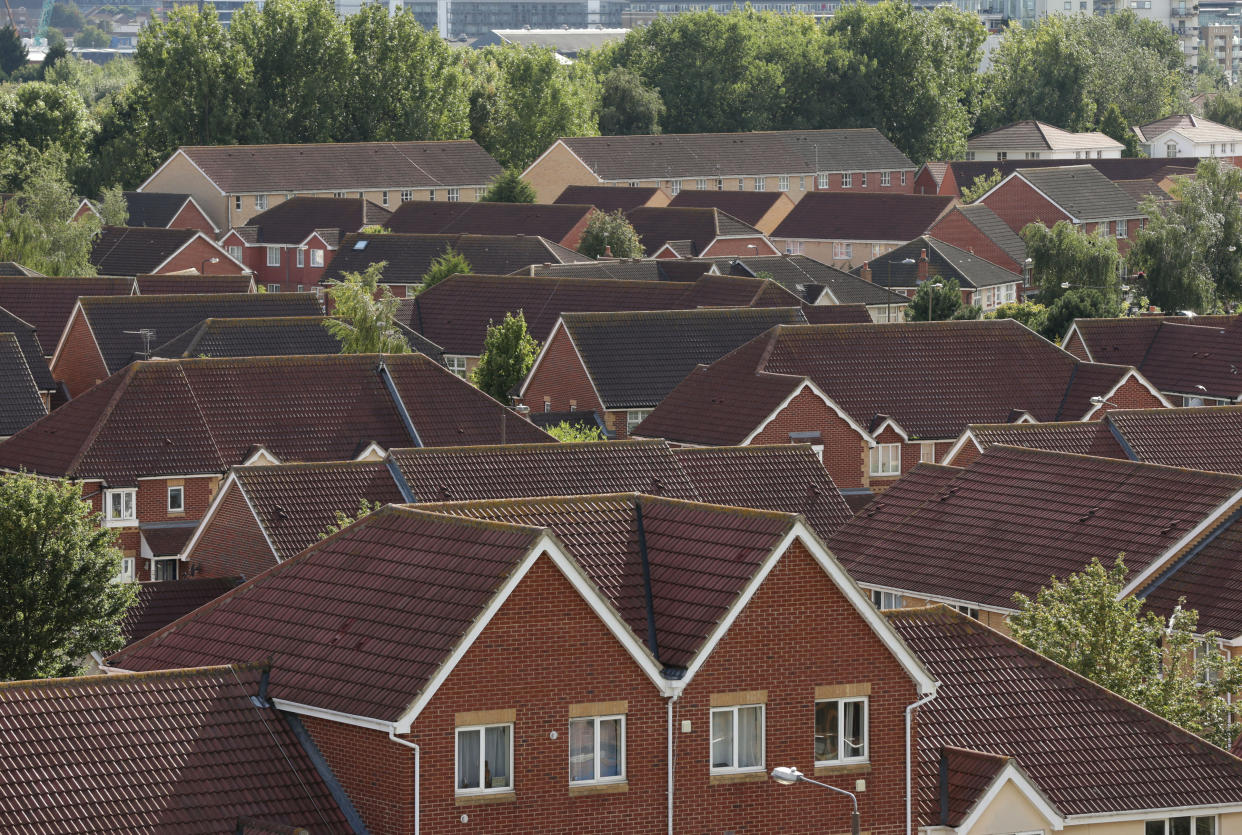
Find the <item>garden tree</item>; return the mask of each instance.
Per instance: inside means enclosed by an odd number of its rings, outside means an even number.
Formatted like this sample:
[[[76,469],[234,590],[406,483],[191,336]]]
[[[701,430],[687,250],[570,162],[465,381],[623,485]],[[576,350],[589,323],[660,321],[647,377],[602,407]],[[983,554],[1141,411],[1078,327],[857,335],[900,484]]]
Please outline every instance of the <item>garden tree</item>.
[[[519,310],[516,316],[506,313],[503,321],[498,325],[490,323],[485,335],[484,348],[477,366],[471,373],[471,381],[480,389],[502,403],[509,404],[511,389],[523,380],[533,364],[539,348],[538,344],[528,332],[523,312]]]
[[[93,651],[109,654],[123,646],[121,620],[136,594],[137,584],[112,582],[120,572],[122,555],[115,543],[115,531],[102,527],[90,505],[82,499],[81,483],[38,478],[29,474],[0,475],[0,606],[0,680],[20,680],[77,674],[82,660]]]
[[[1026,244],[1028,257],[1032,260],[1032,279],[1040,289],[1039,302],[1049,306],[1069,289],[1093,288],[1102,292],[1115,308],[1120,303],[1121,295],[1120,267],[1121,259],[1115,239],[1101,230],[1096,233],[1088,234],[1067,221],[1059,221],[1050,229],[1041,222],[1029,223],[1020,234]],[[1070,284],[1070,288],[1061,288],[1063,283]]]
[[[151,110],[140,85],[132,85],[109,95],[97,105],[94,112],[99,126],[88,145],[87,162],[74,168],[71,173],[73,183],[80,193],[97,194],[107,185],[120,185],[125,188],[134,188],[146,179],[162,162],[161,149],[148,142],[152,129]]]
[[[522,203],[535,203],[537,198],[534,188],[522,178],[521,171],[515,168],[510,168],[500,174],[492,181],[487,190],[479,199],[483,202]]]
[[[326,529],[319,534],[320,541],[338,532],[380,509],[383,505],[380,501],[371,502],[366,499],[362,498],[355,514],[351,516],[339,510],[334,511],[334,522],[328,525]]]
[[[469,274],[473,269],[465,257],[450,246],[437,258],[432,261],[427,272],[423,276],[420,292],[436,285],[445,279],[458,274]]]
[[[575,443],[601,441],[607,440],[597,426],[587,427],[565,421],[559,423],[545,428],[546,432],[562,443]]]
[[[1197,612],[1179,607],[1167,619],[1144,608],[1143,598],[1120,596],[1127,583],[1127,571],[1120,556],[1110,570],[1095,559],[1081,572],[1062,580],[1056,578],[1032,600],[1018,593],[1014,599],[1019,611],[1008,619],[1015,638],[1029,648],[1220,747],[1228,748],[1234,735],[1231,726],[1237,712],[1229,697],[1242,686],[1242,659],[1227,660],[1218,647],[1219,634],[1212,632],[1197,636]]]
[[[979,317],[979,309],[974,306],[967,306],[963,304],[960,286],[956,279],[933,276],[918,286],[914,296],[905,309],[905,321],[942,321],[952,319],[968,318],[973,319]]]
[[[660,133],[660,121],[665,108],[658,91],[646,85],[638,74],[623,66],[617,66],[608,71],[601,80],[601,97],[599,123],[600,133],[604,135],[648,135]]]
[[[981,197],[1001,182],[1003,176],[999,170],[994,168],[990,174],[977,176],[971,183],[961,189],[961,196],[962,202],[967,204],[976,202]]]
[[[87,146],[96,126],[80,96],[74,90],[58,85],[37,81],[0,87],[0,191],[16,191],[39,166],[41,160],[57,159],[59,165],[72,166],[85,162]]]
[[[76,4],[71,0],[67,3],[57,3],[53,5],[49,21],[50,25],[64,32],[74,33],[86,26],[85,18]]]
[[[62,170],[54,160],[39,163],[14,198],[8,200],[0,211],[0,261],[15,261],[48,276],[89,276],[96,273],[90,261],[91,243],[100,230],[99,218],[89,213],[77,221],[68,222],[78,205],[78,200],[63,176]]]
[[[1096,130],[1125,145],[1121,154],[1125,157],[1139,157],[1139,150],[1137,137],[1125,120],[1117,104],[1113,102],[1108,104],[1098,125]]]
[[[0,72],[6,77],[27,63],[28,52],[17,31],[11,24],[0,29]]]
[[[589,219],[578,248],[579,252],[591,258],[597,258],[608,254],[616,258],[641,258],[646,254],[636,232],[620,209],[610,213],[596,211]]]
[[[1015,302],[1001,305],[994,310],[984,315],[984,319],[1012,319],[1021,323],[1036,333],[1043,333],[1047,318],[1047,309],[1044,305],[1033,302]]]
[[[87,106],[92,107],[112,94],[130,87],[138,78],[137,66],[132,59],[120,55],[104,64],[99,64],[71,55],[58,63],[45,74],[44,81],[70,87],[78,92]]]
[[[110,186],[102,190],[101,195],[97,208],[102,224],[106,226],[128,226],[128,205],[121,186]]]
[[[1123,310],[1117,299],[1097,289],[1086,289],[1070,289],[1061,295],[1047,307],[1042,327],[1039,332],[1049,340],[1058,343],[1068,330],[1074,319],[1083,318],[1102,318],[1121,316]]]
[[[1204,106],[1204,115],[1206,119],[1220,123],[1236,129],[1242,129],[1242,92],[1235,92],[1231,90],[1223,90],[1208,98]],[[1209,60],[1212,66],[1216,66],[1214,61]]]
[[[1195,87],[1198,92],[1215,92],[1228,90],[1229,82],[1222,67],[1216,63],[1214,57],[1204,49],[1199,56],[1195,76]],[[1205,103],[1205,116],[1214,121],[1220,121],[1207,114],[1207,106],[1210,102]]]
[[[92,25],[88,25],[81,30],[75,37],[75,47],[80,48],[108,48],[111,44],[111,37],[108,33],[97,27]]]
[[[333,318],[325,319],[324,326],[341,342],[341,354],[367,354],[371,353],[400,354],[410,353],[411,349],[397,322],[396,316],[400,302],[387,286],[381,286],[380,282],[386,262],[372,263],[363,273],[345,273],[342,281],[330,280],[327,293],[332,303]]]

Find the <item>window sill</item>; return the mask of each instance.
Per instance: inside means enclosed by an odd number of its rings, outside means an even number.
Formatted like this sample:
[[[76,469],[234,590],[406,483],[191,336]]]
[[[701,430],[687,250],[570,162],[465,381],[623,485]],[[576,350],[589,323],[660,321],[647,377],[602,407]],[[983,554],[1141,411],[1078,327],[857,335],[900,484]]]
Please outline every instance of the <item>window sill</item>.
[[[758,770],[745,772],[718,774],[713,774],[709,776],[709,785],[727,785],[739,783],[764,782],[769,778],[766,770]]]
[[[105,520],[103,527],[110,528],[136,527],[139,521],[134,517],[133,519]]]
[[[628,792],[628,782],[623,781],[619,782],[585,785],[571,785],[569,788],[569,797],[577,797],[618,794]]]
[[[859,762],[839,765],[815,765],[814,772],[814,776],[822,776],[848,774],[866,774],[871,772],[871,764],[868,762]]]
[[[504,792],[456,795],[455,800],[455,806],[470,806],[487,805],[512,802],[516,802],[516,794],[513,790]]]

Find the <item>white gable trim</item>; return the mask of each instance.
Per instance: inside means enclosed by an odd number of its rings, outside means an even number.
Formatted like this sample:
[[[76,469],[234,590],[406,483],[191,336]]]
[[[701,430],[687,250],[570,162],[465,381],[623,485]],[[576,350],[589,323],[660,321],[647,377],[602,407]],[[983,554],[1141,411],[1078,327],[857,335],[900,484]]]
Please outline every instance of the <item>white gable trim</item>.
[[[976,802],[968,814],[956,828],[958,832],[969,833],[978,822],[980,817],[988,811],[1002,789],[1012,783],[1046,820],[1052,830],[1059,831],[1065,827],[1066,821],[1064,817],[1038,787],[1012,759],[994,779],[984,794]]]
[[[893,429],[904,441],[909,442],[909,436],[895,419],[887,416],[884,421],[871,434],[873,438],[877,438],[887,428],[891,426]]]
[[[954,457],[960,453],[967,443],[972,443],[979,452],[983,452],[982,446],[974,435],[973,430],[968,427],[959,437],[945,454],[942,460],[946,465],[953,466],[952,461]]]
[[[1144,587],[1151,578],[1169,566],[1170,562],[1204,534],[1216,526],[1224,517],[1233,512],[1242,501],[1242,490],[1239,490],[1222,503],[1208,516],[1155,559],[1140,573],[1124,587],[1120,594],[1120,598],[1128,597]]]
[[[661,253],[667,250],[672,256],[672,260],[680,259],[682,257],[666,242],[664,245],[649,257],[653,259],[659,258]]]
[[[1114,386],[1102,396],[1103,401],[1108,401],[1123,385],[1131,379],[1135,379],[1154,395],[1165,408],[1172,408],[1173,404],[1135,369],[1130,368]],[[1079,421],[1088,421],[1105,405],[1102,403],[1097,405],[1093,405]]]
[[[331,721],[387,732],[393,729],[393,723],[370,718],[288,701],[276,698],[271,698],[273,705],[278,709],[301,715],[324,719]]]
[[[278,465],[282,463],[278,458],[261,445],[259,448],[242,462],[241,466],[264,465]]]
[[[1081,824],[1140,821],[1158,819],[1165,817],[1190,814],[1204,815],[1242,812],[1242,803],[1198,806],[1168,807],[1164,808],[1125,812],[1075,815],[1065,817],[1065,823],[1074,825]]]
[[[91,202],[91,201],[83,197],[72,215],[77,216],[84,206],[91,213],[100,218],[99,212]]]
[[[139,192],[143,192],[149,183],[159,175],[177,156],[182,156],[203,176],[205,180],[223,196],[226,194],[204,170],[187,154],[179,147],[166,161],[157,168],[155,172],[134,190]]]
[[[368,460],[368,456],[378,456],[376,460],[383,461],[387,456],[387,451],[375,441],[371,441],[353,460],[357,461]]]
[[[1065,214],[1069,218],[1071,223],[1077,224],[1084,223],[1085,221],[1075,217],[1063,206],[1054,199],[1042,191],[1027,179],[1021,176],[1018,171],[1014,171],[995,186],[980,197],[976,199],[975,203],[982,203],[987,197],[1010,181],[1015,178],[1019,179],[1051,204],[1056,207]]]
[[[252,270],[229,255],[217,242],[213,241],[201,232],[196,230],[194,235],[149,273],[153,275],[158,274],[160,270],[194,242],[200,238],[205,241],[225,259],[241,268],[243,274],[251,274]]]
[[[535,371],[539,368],[557,333],[563,329],[563,320],[559,315],[557,320],[547,339],[541,347],[527,375],[523,380],[517,394],[519,398],[524,397],[530,381]]]
[[[1070,327],[1061,339],[1061,346],[1067,345],[1072,335],[1077,334],[1087,355],[1087,360],[1093,362],[1095,361],[1092,355],[1087,341],[1078,330],[1077,325],[1077,318],[1071,322]]]
[[[743,446],[747,445],[764,430],[789,403],[803,391],[808,388],[865,440],[869,447],[874,447],[876,443],[870,434],[858,424],[808,378],[803,378],[803,382],[790,394],[737,445]]]
[[[229,488],[237,482],[234,474],[231,470],[220,487],[216,492],[209,507],[203,517],[199,522],[183,550],[183,557],[188,561],[207,524],[211,521]]]
[[[192,194],[187,194],[187,200],[174,214],[172,220],[175,220],[180,213],[185,210],[187,202],[193,205],[212,228],[214,232],[219,232],[219,229],[210,216],[201,206],[197,201]]]

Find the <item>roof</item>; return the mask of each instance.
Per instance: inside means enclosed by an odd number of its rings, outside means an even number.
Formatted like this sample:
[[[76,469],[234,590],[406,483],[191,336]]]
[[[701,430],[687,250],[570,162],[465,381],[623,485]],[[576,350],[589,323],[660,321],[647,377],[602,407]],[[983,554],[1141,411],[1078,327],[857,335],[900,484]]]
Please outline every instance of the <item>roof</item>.
[[[130,485],[143,476],[221,473],[246,460],[258,445],[282,462],[352,459],[374,442],[384,449],[418,444],[440,446],[467,443],[551,443],[553,439],[423,354],[384,355],[344,355],[158,360],[133,363],[0,445],[0,468]]]
[[[184,146],[178,149],[225,194],[278,192],[397,189],[474,186],[485,186],[502,172],[502,167],[473,140],[449,141],[333,143],[310,144],[206,146]]]
[[[813,305],[825,306],[822,293],[827,293],[832,305],[864,304],[868,305],[907,304],[909,298],[804,255],[774,255],[770,256],[752,256],[711,259],[722,273],[737,275],[764,275]]]
[[[570,137],[560,140],[602,180],[697,178],[849,171],[912,170],[916,166],[876,129],[863,129],[581,137]]]
[[[268,244],[299,245],[319,230],[331,230],[333,237],[332,243],[341,236],[359,231],[365,226],[385,223],[391,215],[390,211],[368,200],[352,197],[293,196],[248,219],[244,228],[247,242],[259,245]],[[468,204],[442,204],[447,205],[472,205]]]
[[[918,710],[919,746],[918,798],[924,824],[937,821],[939,750],[948,746],[1014,758],[1042,793],[1063,816],[1236,804],[1242,791],[1242,763],[1225,752],[1041,656],[975,620],[944,607],[890,611],[890,623],[940,683],[937,697]],[[1049,728],[1057,728],[1056,745],[1049,745]]]
[[[809,324],[860,324],[871,323],[873,319],[865,304],[817,304],[804,307],[803,312]]]
[[[575,185],[570,184],[564,188],[554,203],[582,204],[591,205],[604,212],[622,211],[627,212],[637,207],[647,205],[661,190],[657,187],[601,186]]]
[[[1125,145],[1098,131],[1084,132],[1072,132],[1035,120],[1024,120],[970,137],[967,142],[967,148],[972,151],[989,150],[1007,150],[1056,151],[1110,149],[1123,150]]]
[[[1167,203],[1172,202],[1172,196],[1157,183],[1149,179],[1139,179],[1135,180],[1123,180],[1115,181],[1115,184],[1141,206],[1143,200],[1149,197],[1154,198],[1157,203]]]
[[[598,430],[605,438],[610,434],[599,413],[594,410],[577,410],[573,411],[533,411],[528,414],[529,419],[537,426],[546,431],[563,423],[573,428],[585,431]]]
[[[0,261],[0,276],[15,276],[40,277],[41,274],[31,269],[12,261]]]
[[[953,204],[955,198],[935,195],[855,193],[836,191],[816,191],[807,193],[771,234],[774,239],[869,241],[907,241],[925,233]]]
[[[955,206],[953,211],[959,212],[986,237],[999,247],[1018,265],[1022,265],[1026,257],[1025,243],[1017,233],[989,207],[981,203]]]
[[[562,264],[534,264],[515,272],[523,275],[546,276],[559,276],[581,278],[639,281],[693,281],[712,270],[715,260],[707,258],[682,258],[676,259],[647,257],[639,259],[610,259],[586,263]]]
[[[485,202],[415,201],[403,202],[383,225],[393,232],[423,234],[448,234],[527,235],[540,236],[552,241],[563,241],[595,211],[592,205]]]
[[[208,318],[166,343],[152,350],[152,358],[238,357],[255,356],[280,356],[341,353],[341,343],[325,328],[326,316],[284,316],[280,317],[228,318]]]
[[[916,497],[902,502],[904,477],[834,534],[828,545],[858,582],[908,592],[929,599],[952,599],[1004,610],[1014,608],[1013,593],[1033,596],[1053,578],[1079,572],[1095,557],[1109,566],[1122,552],[1131,577],[1137,576],[1164,557],[1189,531],[1221,509],[1242,489],[1242,477],[1112,459],[993,445],[967,467],[960,470],[930,498],[915,484]]]
[[[969,814],[983,797],[987,790],[1013,760],[1009,757],[945,746],[941,746],[939,760],[941,772],[938,788],[940,795],[940,817],[935,821],[942,825],[957,827],[967,820]]]
[[[131,295],[135,290],[135,280],[131,277],[46,277],[7,276],[0,278],[0,306],[35,327],[44,356],[52,356],[80,296]]]
[[[564,313],[561,320],[605,408],[609,410],[652,408],[698,365],[711,363],[777,324],[806,324],[806,318],[798,307],[776,308],[712,308],[688,310],[591,313]]]
[[[174,273],[170,274],[139,275],[136,279],[138,293],[144,295],[199,294],[238,293],[256,293],[253,277],[249,275],[207,275]]]
[[[189,193],[173,193],[126,191],[123,195],[127,209],[127,223],[133,227],[167,228],[191,197]]]
[[[0,306],[0,332],[6,332],[12,335],[28,369],[25,373],[32,377],[39,392],[56,392],[58,388],[45,359],[34,327]]]
[[[1193,114],[1176,114],[1163,119],[1132,128],[1142,143],[1150,143],[1158,140],[1161,136],[1169,131],[1176,131],[1195,143],[1228,141],[1235,142],[1242,140],[1242,131],[1204,118]]]
[[[139,583],[135,600],[126,612],[122,624],[122,632],[127,644],[141,639],[227,592],[241,582],[239,577],[211,577],[205,578],[189,577],[177,580]]]
[[[1106,218],[1124,218],[1143,217],[1142,212],[1134,199],[1091,165],[1070,165],[1054,168],[1020,168],[1014,172],[1077,220],[1092,220]]]
[[[1110,411],[1099,421],[1077,421],[1034,423],[978,424],[969,426],[967,430],[983,449],[996,445],[1016,446],[1026,448],[1121,459],[1129,458],[1120,440],[1113,432],[1109,421]],[[1175,412],[1180,410],[1161,409],[1157,411]],[[1155,461],[1151,463],[1173,463],[1164,461]]]
[[[0,331],[0,436],[11,436],[48,413],[21,344],[13,333]],[[43,364],[42,357],[38,357],[38,363]]]
[[[916,287],[918,283],[919,261],[923,254],[928,256],[928,276],[957,280],[963,289],[973,289],[1024,282],[1022,276],[961,248],[925,234],[898,247],[874,262],[870,268],[873,283],[887,287]],[[857,274],[863,269],[861,265],[850,272]],[[906,259],[914,260],[914,264],[899,263]]]
[[[176,337],[208,318],[267,318],[287,316],[314,316],[322,313],[322,303],[314,293],[282,293],[260,294],[222,293],[189,295],[150,295],[82,297],[79,303],[109,373],[114,373],[135,359],[142,357],[148,343],[142,331],[152,330],[149,344],[153,348]]]
[[[507,274],[534,263],[551,263],[590,262],[589,258],[541,237],[516,235],[426,234],[383,233],[376,235],[351,234],[342,239],[337,253],[323,274],[321,283],[341,279],[346,272],[361,272],[373,263],[384,261],[383,281],[389,284],[421,284],[424,276],[433,262],[451,248],[465,257],[473,272],[485,274]]]
[[[791,206],[793,202],[783,191],[723,191],[711,189],[701,190],[682,189],[668,204],[670,208],[714,208],[754,227],[782,200],[787,200]]]
[[[1082,160],[1083,164],[1089,164],[1111,181],[1146,179],[1158,182],[1174,174],[1193,174],[1198,161],[1196,157],[1183,157],[1173,158],[1161,157],[1145,158],[1118,158]],[[1002,161],[954,161],[941,163],[953,176],[954,194],[960,196],[961,189],[972,184],[977,178],[990,176],[993,171],[999,171],[1004,177],[1016,170],[1045,167],[1064,167],[1068,161],[1047,159],[1035,160],[1018,159]]]
[[[148,228],[107,226],[103,228],[92,244],[90,259],[92,264],[100,274],[131,276],[152,273],[201,233],[193,229]]]
[[[343,833],[352,831],[298,739],[276,710],[256,705],[264,672],[253,666],[225,666],[143,674],[91,676],[0,684],[0,721],[6,729],[6,743],[0,757],[0,827],[12,831],[59,832],[100,831],[206,833],[234,832],[242,818],[256,818],[278,825],[298,825],[313,833]]]
[[[1233,640],[1242,634],[1242,607],[1239,594],[1242,589],[1242,569],[1239,565],[1238,555],[1242,550],[1242,526],[1236,514],[1211,534],[1203,546],[1193,550],[1189,558],[1163,572],[1139,592],[1149,608],[1167,617],[1179,605],[1198,612],[1197,632],[1218,631],[1224,640]]]
[[[716,208],[686,208],[641,206],[627,213],[626,217],[636,232],[647,254],[652,256],[666,244],[686,243],[686,247],[675,247],[680,257],[696,257],[719,237],[765,237],[761,231]]]

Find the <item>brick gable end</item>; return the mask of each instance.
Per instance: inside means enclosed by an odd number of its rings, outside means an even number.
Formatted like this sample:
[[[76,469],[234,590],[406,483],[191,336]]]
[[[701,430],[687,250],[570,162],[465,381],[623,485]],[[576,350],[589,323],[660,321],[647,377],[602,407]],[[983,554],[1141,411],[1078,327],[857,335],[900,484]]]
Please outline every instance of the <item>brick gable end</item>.
[[[231,484],[213,516],[206,522],[197,542],[187,556],[189,564],[196,567],[198,577],[241,576],[250,579],[276,563],[276,557],[269,546],[257,521],[236,484]]]
[[[82,311],[76,310],[68,327],[58,354],[51,366],[53,378],[64,382],[71,397],[78,396],[109,375],[98,346]]]

